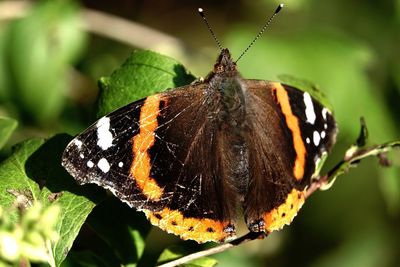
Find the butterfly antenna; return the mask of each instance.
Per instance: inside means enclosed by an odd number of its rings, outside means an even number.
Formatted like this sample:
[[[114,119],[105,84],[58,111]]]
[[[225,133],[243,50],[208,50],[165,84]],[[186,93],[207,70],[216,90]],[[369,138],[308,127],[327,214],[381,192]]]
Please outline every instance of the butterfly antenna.
[[[198,8],[198,11],[201,16],[203,19],[207,27],[217,44],[220,50],[222,51],[223,49],[218,39],[212,29],[204,13],[204,12],[203,8]]]
[[[271,16],[261,29],[252,41],[244,51],[239,57],[236,61],[235,63],[237,63],[243,56],[243,55],[247,53],[247,52],[253,45],[257,40],[263,33],[268,27],[274,18],[280,11],[283,8],[284,4],[280,3],[282,4],[279,4],[272,16]]]

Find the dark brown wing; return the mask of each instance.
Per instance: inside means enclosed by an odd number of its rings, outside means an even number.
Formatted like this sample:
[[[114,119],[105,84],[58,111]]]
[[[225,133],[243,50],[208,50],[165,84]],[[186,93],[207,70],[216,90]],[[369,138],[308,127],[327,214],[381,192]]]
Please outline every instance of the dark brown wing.
[[[306,188],[310,183],[318,161],[333,145],[336,133],[336,125],[331,113],[315,100],[311,98],[309,94],[285,85],[265,81],[245,80],[246,92],[248,130],[245,137],[249,152],[249,183],[243,206],[247,224],[251,231],[264,231],[269,232],[280,229],[291,222],[304,202],[304,193]]]
[[[65,149],[62,164],[79,183],[95,183],[110,190],[114,195],[131,206],[145,212],[151,223],[184,239],[193,239],[199,242],[212,241],[222,242],[227,238],[234,236],[235,203],[222,198],[234,195],[233,191],[223,181],[219,148],[215,118],[218,101],[213,101],[213,91],[207,90],[205,83],[192,86],[187,86],[151,96],[128,105],[102,118],[74,139]]]

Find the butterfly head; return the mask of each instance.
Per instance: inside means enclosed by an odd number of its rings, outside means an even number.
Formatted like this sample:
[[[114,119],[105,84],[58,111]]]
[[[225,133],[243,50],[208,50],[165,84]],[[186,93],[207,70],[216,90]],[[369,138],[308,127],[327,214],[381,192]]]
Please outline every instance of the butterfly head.
[[[226,73],[224,74],[231,73],[237,73],[237,67],[236,63],[232,60],[231,55],[228,49],[224,48],[226,49],[222,49],[220,55],[219,55],[216,63],[214,66],[214,72],[215,74]]]

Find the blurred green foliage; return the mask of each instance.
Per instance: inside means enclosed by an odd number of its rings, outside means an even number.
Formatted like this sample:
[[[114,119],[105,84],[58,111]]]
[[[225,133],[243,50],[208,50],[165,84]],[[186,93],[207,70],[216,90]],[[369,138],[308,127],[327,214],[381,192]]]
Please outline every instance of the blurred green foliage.
[[[18,266],[27,265],[31,262],[46,262],[55,267],[53,255],[47,249],[48,244],[56,242],[59,237],[58,232],[54,229],[59,217],[60,210],[58,205],[52,205],[45,208],[38,203],[27,209],[18,222],[11,222],[9,215],[9,211],[4,210],[0,205],[0,266]],[[15,209],[18,207],[12,207]]]
[[[50,121],[57,119],[64,106],[65,98],[65,93],[68,88],[68,77],[71,65],[77,59],[83,47],[86,34],[79,30],[78,7],[71,2],[49,1],[47,3],[34,6],[28,15],[5,26],[1,32],[0,47],[0,60],[2,64],[0,78],[2,103],[12,101],[14,110],[18,114],[12,114],[24,118],[26,123],[41,124],[46,124]]]
[[[86,193],[89,188],[76,186],[59,165],[59,158],[68,138],[64,136],[51,138],[50,143],[39,140],[31,140],[21,146],[10,156],[10,146],[22,140],[38,136],[47,138],[61,132],[76,134],[93,122],[97,112],[102,115],[112,107],[104,106],[104,110],[93,108],[97,93],[96,82],[100,80],[101,95],[106,99],[114,92],[104,92],[121,77],[134,80],[128,73],[110,74],[120,66],[135,48],[83,31],[84,8],[95,8],[139,22],[177,37],[187,44],[187,48],[177,60],[185,63],[186,68],[204,76],[210,71],[218,53],[217,48],[196,11],[199,4],[203,7],[221,42],[229,48],[234,56],[241,53],[276,6],[278,1],[158,1],[83,1],[32,1],[32,6],[22,18],[4,19],[0,16],[0,116],[18,120],[18,128],[14,131],[15,121],[0,119],[0,143],[7,142],[0,155],[4,159],[0,173],[1,205],[7,207],[13,205],[13,195],[4,191],[14,186],[24,188],[29,184],[34,197],[48,204],[48,195],[62,190],[66,195],[57,200],[64,209],[63,224],[59,224],[62,242],[54,250],[57,264],[65,258],[64,266],[104,266],[135,265],[138,258],[140,267],[154,264],[163,250],[168,246],[177,245],[189,252],[199,250],[202,246],[182,241],[156,229],[149,232],[148,224],[141,215],[110,198],[96,206],[81,230],[81,226],[97,201]],[[365,116],[370,133],[370,143],[378,143],[400,138],[400,0],[370,1],[353,0],[349,1],[286,0],[285,7],[267,31],[238,63],[243,77],[277,80],[279,75],[286,74],[312,81],[318,85],[332,104],[340,131],[337,144],[327,164],[329,168],[340,159],[345,149],[356,139],[359,130],[358,117]],[[339,179],[329,191],[312,195],[291,226],[265,239],[250,243],[214,256],[222,266],[398,266],[400,262],[400,153],[392,153],[390,158],[395,167],[383,169],[375,160],[370,160]],[[113,221],[110,211],[118,211],[121,221]],[[161,89],[149,81],[148,93]],[[44,187],[38,178],[51,182]],[[167,251],[162,254],[170,258],[172,254]],[[150,61],[150,64],[164,64],[159,62]],[[147,36],[132,36],[139,39]]]

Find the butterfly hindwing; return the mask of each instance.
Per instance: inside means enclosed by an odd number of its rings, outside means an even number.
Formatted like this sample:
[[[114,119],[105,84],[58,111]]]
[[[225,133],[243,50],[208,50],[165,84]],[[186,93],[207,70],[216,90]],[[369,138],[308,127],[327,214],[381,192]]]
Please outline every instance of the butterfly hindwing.
[[[244,203],[245,216],[249,229],[255,231],[264,231],[269,232],[280,229],[286,224],[290,223],[304,202],[304,191],[310,183],[318,160],[329,151],[334,141],[336,133],[336,125],[331,113],[308,94],[292,87],[272,82],[252,80],[246,80],[245,85],[247,89],[246,93],[247,101],[252,103],[247,110],[248,131],[246,141],[250,150],[257,153],[249,153],[249,178],[250,182]]]

